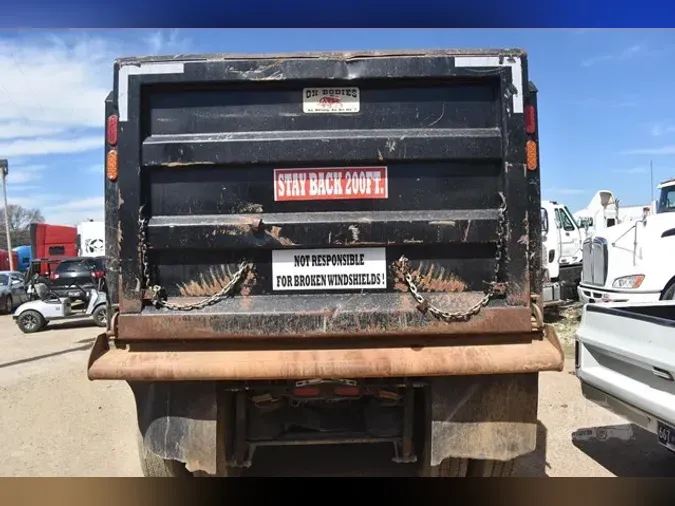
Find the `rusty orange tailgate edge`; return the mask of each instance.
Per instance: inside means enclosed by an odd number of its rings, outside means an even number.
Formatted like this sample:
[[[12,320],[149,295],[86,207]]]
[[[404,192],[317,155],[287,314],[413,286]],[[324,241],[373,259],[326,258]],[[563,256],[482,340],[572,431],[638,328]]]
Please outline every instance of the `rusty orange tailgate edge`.
[[[473,345],[376,348],[305,350],[260,350],[132,351],[110,348],[105,333],[98,337],[91,351],[88,367],[88,377],[92,380],[172,381],[220,380],[255,380],[333,378],[417,377],[431,376],[519,373],[563,370],[564,356],[553,327],[546,326],[543,339],[516,344]]]

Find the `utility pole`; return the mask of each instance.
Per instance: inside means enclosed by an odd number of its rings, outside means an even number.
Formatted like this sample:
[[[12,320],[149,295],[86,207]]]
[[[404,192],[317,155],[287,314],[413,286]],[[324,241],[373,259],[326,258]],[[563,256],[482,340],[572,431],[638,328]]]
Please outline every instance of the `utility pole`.
[[[3,191],[4,197],[5,222],[9,265],[10,271],[14,271],[14,266],[12,250],[10,227],[10,220],[7,197],[6,184],[6,178],[8,174],[8,160],[4,159],[0,159],[0,170],[2,170]]]
[[[653,167],[651,159],[650,161],[650,188],[651,192],[650,209],[653,204],[654,200],[654,193],[653,172]]]

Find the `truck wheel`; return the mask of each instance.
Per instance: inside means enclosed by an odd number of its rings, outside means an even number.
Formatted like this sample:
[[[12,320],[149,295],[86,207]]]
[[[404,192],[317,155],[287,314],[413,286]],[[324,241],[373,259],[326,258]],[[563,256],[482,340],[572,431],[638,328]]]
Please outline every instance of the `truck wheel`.
[[[107,310],[106,306],[100,306],[93,311],[92,317],[95,323],[99,327],[107,327]]]
[[[662,297],[662,300],[675,300],[675,283],[674,283],[666,290]]]
[[[485,460],[475,460],[456,458],[449,458],[444,460],[437,466],[433,466],[429,468],[428,476],[433,477],[509,477],[513,474],[514,460],[505,461]]]
[[[510,477],[513,473],[515,460],[502,461],[492,460],[470,460],[468,466],[468,471],[467,476],[472,477]]]
[[[142,472],[145,477],[175,477],[184,478],[193,477],[192,473],[190,473],[182,462],[171,460],[166,460],[147,450],[143,442],[142,434],[138,433],[138,448]]]
[[[21,313],[17,320],[17,324],[23,333],[30,334],[43,330],[47,323],[43,316],[39,312],[32,310],[28,310]]]

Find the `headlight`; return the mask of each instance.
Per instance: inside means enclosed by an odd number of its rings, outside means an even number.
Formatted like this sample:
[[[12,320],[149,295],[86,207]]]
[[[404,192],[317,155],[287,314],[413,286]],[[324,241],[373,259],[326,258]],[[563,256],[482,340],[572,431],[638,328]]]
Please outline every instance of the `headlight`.
[[[624,289],[635,289],[640,287],[644,279],[645,275],[634,275],[630,276],[627,276],[615,279],[612,285],[613,288]]]

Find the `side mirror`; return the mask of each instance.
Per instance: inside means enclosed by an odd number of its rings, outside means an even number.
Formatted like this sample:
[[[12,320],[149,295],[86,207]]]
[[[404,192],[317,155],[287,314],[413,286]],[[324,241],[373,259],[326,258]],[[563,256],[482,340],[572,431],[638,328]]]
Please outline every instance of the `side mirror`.
[[[14,279],[16,280],[12,280],[11,285],[14,286],[21,284],[22,284],[22,281],[18,280]]]

